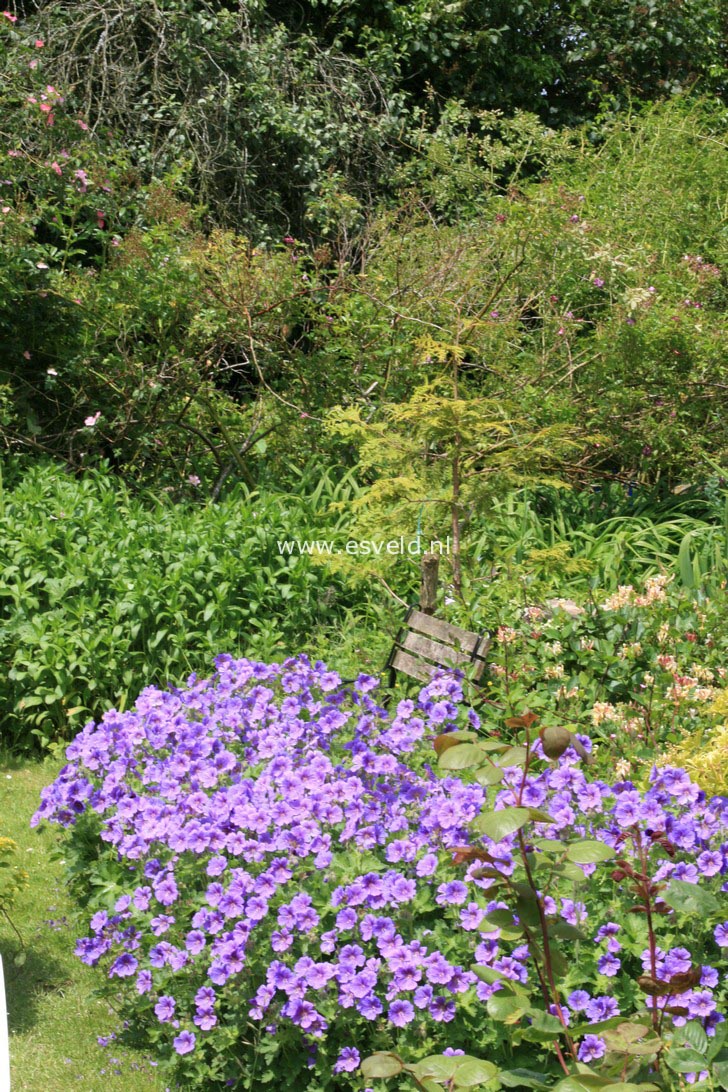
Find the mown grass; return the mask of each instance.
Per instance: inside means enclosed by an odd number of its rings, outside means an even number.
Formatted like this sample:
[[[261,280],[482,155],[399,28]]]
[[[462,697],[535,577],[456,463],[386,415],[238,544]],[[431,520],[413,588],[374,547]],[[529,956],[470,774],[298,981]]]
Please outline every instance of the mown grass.
[[[128,1092],[160,1092],[165,1086],[147,1058],[112,1043],[105,1050],[98,1045],[97,1037],[107,1035],[119,1024],[115,1013],[93,995],[98,973],[80,963],[73,953],[77,935],[73,905],[62,885],[62,862],[52,859],[57,837],[54,829],[31,830],[29,824],[42,787],[53,780],[61,763],[56,761],[36,762],[14,760],[0,755],[0,808],[4,833],[19,845],[21,863],[29,874],[29,886],[19,899],[11,918],[22,939],[22,944],[7,921],[0,921],[0,949],[3,959],[9,1018],[12,1092],[64,1092],[81,1089],[85,1092],[108,1092],[109,1086]],[[26,961],[19,967],[13,961],[22,951]]]

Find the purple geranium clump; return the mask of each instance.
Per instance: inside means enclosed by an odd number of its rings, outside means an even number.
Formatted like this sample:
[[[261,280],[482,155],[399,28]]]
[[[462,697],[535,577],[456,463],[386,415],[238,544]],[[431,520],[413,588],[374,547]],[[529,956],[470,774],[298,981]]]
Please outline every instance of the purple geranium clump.
[[[598,839],[622,855],[655,854],[655,882],[719,883],[728,869],[728,801],[710,800],[680,770],[654,770],[648,790],[590,779],[571,748],[555,765],[538,758],[537,772],[507,767],[501,784],[490,790],[460,777],[437,775],[430,766],[432,737],[458,727],[463,692],[457,678],[442,672],[414,700],[402,700],[391,715],[377,703],[376,680],[364,675],[348,688],[323,664],[300,657],[275,666],[221,656],[211,680],[190,680],[187,690],[145,690],[132,711],[107,713],[99,725],[89,724],[67,749],[68,763],[43,795],[34,823],[47,819],[74,830],[97,831],[125,893],[90,918],[90,935],[79,940],[76,953],[88,965],[102,964],[131,1006],[157,1022],[156,1036],[177,1057],[198,1052],[232,1021],[257,1027],[262,1038],[293,1030],[311,1051],[308,1065],[326,1065],[340,1083],[356,1070],[377,1028],[386,1027],[392,1041],[446,1024],[478,1042],[472,998],[484,1002],[502,987],[500,980],[481,981],[471,968],[484,968],[521,986],[536,979],[527,943],[505,939],[482,919],[508,904],[498,897],[497,875],[510,876],[518,863],[515,833],[496,842],[473,835],[469,826],[482,811],[512,806],[528,796],[545,816],[533,828],[533,837],[553,840]],[[593,1025],[619,1013],[618,986],[626,966],[617,924],[575,895],[572,883],[567,896],[555,890],[543,899],[548,919],[595,932],[592,979],[609,993],[589,992],[585,977],[575,979],[561,1000]],[[720,1018],[709,966],[701,979],[679,1002],[709,1032]],[[688,949],[674,946],[651,968],[666,983],[693,964]],[[454,851],[478,843],[488,850],[496,872],[453,866]],[[599,1035],[587,1034],[580,1039],[580,1060],[598,1060],[605,1049]],[[714,928],[715,947],[728,943],[728,922]],[[669,1007],[670,993],[644,1002]],[[472,730],[480,726],[472,710],[464,719]],[[583,865],[585,880],[595,867]]]

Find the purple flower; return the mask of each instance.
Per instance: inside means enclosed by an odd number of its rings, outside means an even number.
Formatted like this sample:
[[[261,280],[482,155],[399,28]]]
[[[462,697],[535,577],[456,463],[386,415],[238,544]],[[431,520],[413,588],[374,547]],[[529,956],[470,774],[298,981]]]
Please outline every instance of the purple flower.
[[[196,1042],[196,1037],[194,1033],[184,1029],[173,1041],[173,1045],[176,1052],[180,1055],[186,1054],[194,1050]]]
[[[141,970],[137,976],[136,983],[137,992],[141,995],[150,991],[152,987],[152,976],[150,970]]]
[[[619,1015],[620,1011],[617,1001],[613,998],[605,995],[601,995],[588,1002],[585,1010],[587,1018],[590,1023],[594,1023],[611,1018],[612,1016]]]
[[[699,991],[693,991],[687,995],[688,1014],[692,1017],[704,1018],[709,1016],[716,1011],[717,1006],[712,994],[709,990],[703,990]]]
[[[355,1071],[360,1065],[360,1055],[357,1049],[353,1047],[344,1047],[339,1053],[333,1068],[333,1073],[351,1072]]]
[[[606,1045],[603,1039],[596,1035],[590,1034],[586,1034],[582,1040],[578,1050],[578,1058],[581,1062],[588,1063],[602,1058],[606,1052]]]
[[[721,947],[728,947],[728,921],[727,921],[715,927],[714,936],[716,943]]]
[[[179,892],[177,886],[173,877],[169,875],[154,883],[154,893],[158,902],[165,906],[171,905],[177,900]]]
[[[439,885],[435,901],[441,905],[447,905],[449,904],[460,905],[465,902],[468,894],[467,886],[462,881],[451,881]]]
[[[372,994],[371,994],[361,1000],[356,1007],[360,1014],[367,1020],[375,1020],[383,1011],[383,1006],[381,1001]]]
[[[155,1006],[154,1011],[160,1022],[166,1022],[171,1021],[175,1013],[176,1005],[175,999],[168,995],[162,995]]]
[[[388,1010],[388,1020],[397,1027],[404,1027],[414,1019],[414,1009],[411,1003],[403,1000],[397,1000],[392,1003]]]
[[[584,1011],[589,1003],[591,999],[590,995],[584,990],[576,990],[571,993],[568,998],[568,1004],[571,1009],[575,1011]]]
[[[109,971],[109,976],[127,977],[132,975],[137,971],[138,961],[129,953],[123,953],[113,963]]]
[[[597,966],[599,973],[609,977],[615,976],[619,971],[621,967],[621,961],[611,953],[607,953],[598,959]]]
[[[449,1022],[453,1020],[456,1014],[456,1007],[453,1001],[441,996],[434,997],[429,1007],[430,1014],[435,1021],[440,1022]]]

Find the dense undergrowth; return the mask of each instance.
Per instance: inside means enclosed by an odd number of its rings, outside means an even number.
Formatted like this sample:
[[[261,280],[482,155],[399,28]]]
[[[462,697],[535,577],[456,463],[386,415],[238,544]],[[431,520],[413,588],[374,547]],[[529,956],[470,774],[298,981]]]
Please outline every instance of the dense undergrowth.
[[[302,649],[325,656],[347,676],[355,675],[363,664],[378,671],[402,614],[401,602],[414,602],[418,588],[418,556],[371,559],[346,555],[344,546],[354,533],[350,504],[362,492],[349,473],[309,469],[295,492],[236,489],[216,504],[203,499],[174,503],[163,495],[133,495],[108,473],[88,473],[80,479],[52,467],[38,466],[4,488],[0,510],[0,647],[7,669],[0,686],[5,748],[40,748],[73,734],[82,724],[111,707],[126,709],[145,683],[178,684],[192,671],[201,671],[219,651],[276,659]],[[591,587],[613,592],[619,583],[664,570],[693,592],[718,586],[726,571],[726,531],[722,497],[673,498],[651,507],[617,490],[590,499],[546,494],[515,495],[494,504],[489,520],[474,521],[466,553],[465,598],[440,607],[453,620],[488,629],[510,622],[514,605],[536,604],[551,595],[587,595]],[[331,542],[339,554],[286,552],[283,542]],[[443,580],[448,581],[448,557],[442,556]],[[403,528],[410,541],[416,529]]]

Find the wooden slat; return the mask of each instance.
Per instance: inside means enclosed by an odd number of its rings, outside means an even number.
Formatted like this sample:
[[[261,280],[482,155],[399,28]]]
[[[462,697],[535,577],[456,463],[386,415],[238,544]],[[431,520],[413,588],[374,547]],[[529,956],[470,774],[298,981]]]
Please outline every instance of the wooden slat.
[[[397,649],[392,659],[392,667],[396,670],[418,680],[426,682],[430,680],[432,672],[436,669],[434,665],[430,665],[421,660],[420,661],[401,649]]]
[[[438,666],[443,666],[467,664],[471,659],[467,653],[459,651],[450,645],[440,643],[420,634],[410,630],[406,635],[402,643],[402,647],[435,662]]]
[[[406,624],[412,629],[441,641],[456,645],[466,653],[471,654],[476,646],[479,639],[478,634],[465,630],[416,610],[410,614]]]

